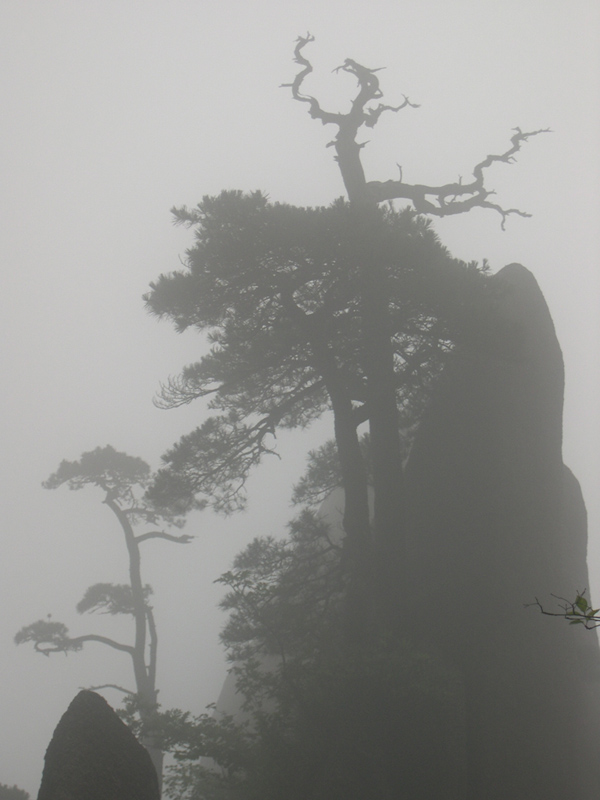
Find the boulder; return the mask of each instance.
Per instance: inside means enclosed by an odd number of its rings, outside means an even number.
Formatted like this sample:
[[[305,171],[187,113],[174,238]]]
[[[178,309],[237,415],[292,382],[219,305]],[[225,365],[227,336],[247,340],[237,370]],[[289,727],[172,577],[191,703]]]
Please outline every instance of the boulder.
[[[137,740],[105,700],[97,693],[90,691],[81,691],[74,699],[58,723],[46,752],[44,769],[37,800],[160,800],[157,776],[148,752]]]

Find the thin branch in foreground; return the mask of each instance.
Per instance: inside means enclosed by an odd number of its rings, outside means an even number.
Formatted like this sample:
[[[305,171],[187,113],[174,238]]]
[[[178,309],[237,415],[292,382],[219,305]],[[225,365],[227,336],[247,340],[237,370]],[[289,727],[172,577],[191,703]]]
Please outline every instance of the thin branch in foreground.
[[[592,630],[600,626],[600,609],[594,609],[585,597],[586,590],[577,593],[575,601],[571,602],[559,596],[552,594],[551,596],[562,602],[562,611],[558,612],[546,611],[536,596],[535,603],[525,604],[525,607],[537,606],[543,615],[555,617],[559,617],[568,621],[570,625],[583,625],[588,630]]]

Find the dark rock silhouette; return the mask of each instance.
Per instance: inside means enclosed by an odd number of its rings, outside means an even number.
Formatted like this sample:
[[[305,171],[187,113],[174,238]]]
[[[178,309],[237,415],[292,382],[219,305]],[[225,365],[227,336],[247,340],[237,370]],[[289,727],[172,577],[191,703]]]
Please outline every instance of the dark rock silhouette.
[[[105,700],[99,695],[91,691],[81,691],[73,700],[57,725],[45,756],[45,765],[37,800],[159,800],[158,780],[149,755]]]
[[[585,508],[577,481],[562,463],[563,360],[550,314],[535,278],[522,265],[510,264],[495,275],[487,306],[478,310],[476,319],[469,320],[470,334],[456,350],[421,425],[407,467],[410,513],[409,559],[413,564],[414,636],[421,646],[462,673],[464,685],[468,800],[596,800],[600,795],[600,728],[596,698],[599,694],[600,655],[596,634],[540,614],[538,609],[524,607],[536,599],[556,609],[551,593],[574,599],[576,591],[589,587],[586,563],[587,528]]]

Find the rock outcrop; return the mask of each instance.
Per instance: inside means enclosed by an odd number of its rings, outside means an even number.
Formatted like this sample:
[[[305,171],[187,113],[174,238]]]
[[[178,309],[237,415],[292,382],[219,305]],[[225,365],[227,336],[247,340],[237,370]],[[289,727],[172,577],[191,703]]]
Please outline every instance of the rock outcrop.
[[[511,264],[495,275],[487,308],[479,309],[463,345],[458,346],[419,429],[407,467],[407,480],[410,514],[409,559],[413,566],[414,636],[419,645],[462,673],[465,693],[468,800],[596,800],[600,795],[600,723],[592,695],[600,695],[599,679],[600,659],[596,635],[524,606],[537,598],[550,605],[552,594],[574,599],[576,591],[588,587],[586,560],[586,513],[577,481],[562,463],[563,360],[550,314],[534,276],[521,265]]]
[[[149,754],[101,696],[91,691],[81,691],[73,700],[57,725],[45,756],[45,762],[38,800],[159,800],[158,779]]]

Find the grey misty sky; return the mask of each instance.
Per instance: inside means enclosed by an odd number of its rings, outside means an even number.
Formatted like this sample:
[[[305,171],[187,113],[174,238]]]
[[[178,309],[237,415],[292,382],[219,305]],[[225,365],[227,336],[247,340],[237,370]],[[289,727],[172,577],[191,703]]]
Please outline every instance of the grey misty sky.
[[[481,211],[436,222],[436,229],[454,254],[466,260],[488,258],[494,271],[515,260],[534,270],[550,305],[567,363],[565,458],[582,482],[590,513],[590,559],[596,587],[600,577],[599,432],[599,212],[600,8],[587,0],[508,0],[424,0],[420,2],[327,0],[318,2],[236,1],[3,0],[0,4],[0,88],[3,110],[1,211],[2,297],[1,485],[3,489],[0,648],[0,783],[19,784],[36,796],[45,748],[56,722],[79,686],[130,679],[124,657],[92,645],[80,655],[46,660],[11,642],[17,628],[50,613],[77,634],[93,630],[127,638],[127,627],[107,618],[78,618],[73,608],[91,582],[126,580],[124,550],[116,526],[94,492],[45,492],[39,485],[60,462],[107,443],[158,466],[160,453],[204,418],[201,404],[170,412],[157,411],[150,402],[159,382],[202,353],[202,340],[192,332],[181,336],[146,315],[140,297],[157,274],[177,268],[192,234],[170,225],[169,207],[195,202],[224,188],[263,189],[275,200],[308,205],[327,204],[344,190],[328,144],[335,130],[321,127],[278,85],[293,79],[292,49],[296,36],[310,30],[317,38],[307,51],[316,69],[306,87],[336,111],[346,108],[355,88],[350,76],[330,72],[348,56],[370,67],[388,67],[379,77],[390,104],[407,95],[422,108],[382,117],[363,153],[368,179],[395,178],[399,162],[408,182],[443,183],[464,175],[488,153],[505,150],[514,125],[529,130],[550,126],[554,132],[530,140],[513,166],[493,168],[488,180],[501,204],[531,211],[532,219],[510,218],[503,233],[496,214]],[[225,521],[205,514],[190,520],[188,530],[199,538],[185,549],[150,541],[144,559],[145,579],[153,584],[160,638],[159,681],[162,703],[199,712],[216,697],[225,670],[218,644],[218,591],[212,581],[229,566],[232,556],[256,534],[281,533],[288,518],[290,486],[302,470],[304,454],[330,433],[326,422],[301,436],[281,437],[283,461],[267,464],[252,478],[249,512]]]

